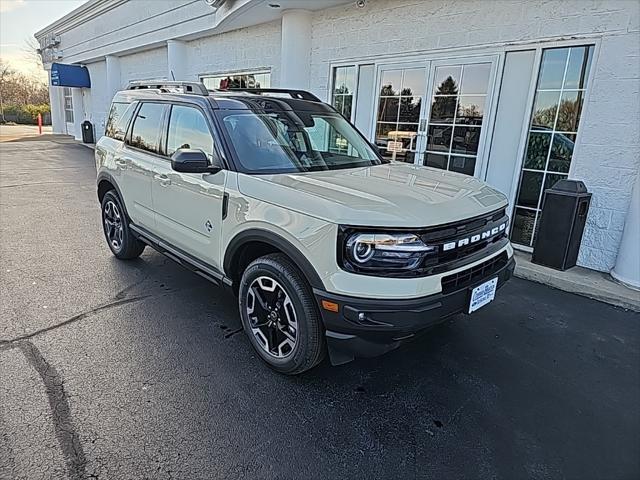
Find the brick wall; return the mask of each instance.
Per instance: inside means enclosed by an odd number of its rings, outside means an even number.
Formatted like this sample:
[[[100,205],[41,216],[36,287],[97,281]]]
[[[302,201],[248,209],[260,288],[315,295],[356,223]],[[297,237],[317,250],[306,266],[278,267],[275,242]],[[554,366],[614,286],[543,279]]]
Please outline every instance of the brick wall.
[[[122,86],[126,86],[129,81],[135,80],[158,79],[166,79],[168,67],[166,47],[162,47],[120,57],[121,78]]]
[[[271,70],[271,83],[277,85],[279,80],[281,29],[280,20],[247,28],[243,28],[220,35],[206,37],[187,43],[188,55],[187,65],[188,71],[188,78],[195,80],[202,74],[262,69],[266,68]]]

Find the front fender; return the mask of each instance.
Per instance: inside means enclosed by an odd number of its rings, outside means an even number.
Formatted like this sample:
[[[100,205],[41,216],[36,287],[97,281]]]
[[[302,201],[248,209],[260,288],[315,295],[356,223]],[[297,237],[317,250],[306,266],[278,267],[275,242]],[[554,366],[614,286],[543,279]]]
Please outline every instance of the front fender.
[[[248,243],[258,241],[272,246],[283,252],[292,259],[295,263],[302,271],[313,288],[318,288],[323,289],[324,285],[315,268],[302,251],[280,233],[276,233],[271,230],[267,230],[260,228],[248,228],[235,235],[231,240],[228,245],[225,253],[223,266],[227,276],[231,276],[232,264],[234,257],[241,248]]]

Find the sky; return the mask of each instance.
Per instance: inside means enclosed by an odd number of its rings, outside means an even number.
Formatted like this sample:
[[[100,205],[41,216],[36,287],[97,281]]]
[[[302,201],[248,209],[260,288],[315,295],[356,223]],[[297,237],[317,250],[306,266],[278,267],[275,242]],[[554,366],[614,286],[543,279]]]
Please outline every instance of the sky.
[[[10,64],[12,68],[21,72],[34,75],[46,80],[47,76],[45,71],[38,66],[25,52],[27,39],[33,39],[33,34],[44,27],[65,15],[85,2],[87,0],[0,0],[0,58]]]

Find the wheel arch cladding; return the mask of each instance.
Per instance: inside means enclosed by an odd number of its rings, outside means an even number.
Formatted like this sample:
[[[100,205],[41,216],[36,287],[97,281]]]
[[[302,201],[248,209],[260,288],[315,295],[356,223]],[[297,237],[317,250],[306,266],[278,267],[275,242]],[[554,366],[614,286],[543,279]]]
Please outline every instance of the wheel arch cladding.
[[[290,242],[279,235],[269,231],[260,229],[250,229],[239,233],[230,241],[225,253],[223,265],[226,274],[235,281],[240,278],[245,267],[253,260],[269,253],[281,253],[288,257],[300,270],[313,288],[324,289],[324,284],[315,269],[302,252]]]
[[[129,218],[124,199],[120,190],[114,178],[107,173],[103,172],[98,175],[97,182],[97,189],[98,199],[101,204],[103,199],[107,192],[111,190],[115,190],[120,200],[121,205],[127,218]]]

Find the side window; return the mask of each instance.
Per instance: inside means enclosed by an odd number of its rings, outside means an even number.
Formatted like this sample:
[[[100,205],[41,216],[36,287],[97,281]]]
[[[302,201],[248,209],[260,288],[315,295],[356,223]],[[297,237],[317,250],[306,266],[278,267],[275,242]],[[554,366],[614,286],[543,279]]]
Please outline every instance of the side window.
[[[105,135],[123,142],[126,132],[127,125],[132,115],[134,108],[132,108],[131,104],[125,103],[114,102],[111,107],[109,114],[105,131]]]
[[[171,111],[167,141],[167,155],[171,157],[179,148],[199,149],[205,152],[211,161],[213,152],[213,138],[207,124],[205,117],[198,109],[179,105],[174,105]]]
[[[155,153],[159,153],[159,137],[162,113],[165,105],[157,103],[143,103],[136,116],[134,121],[131,138],[131,146]]]

